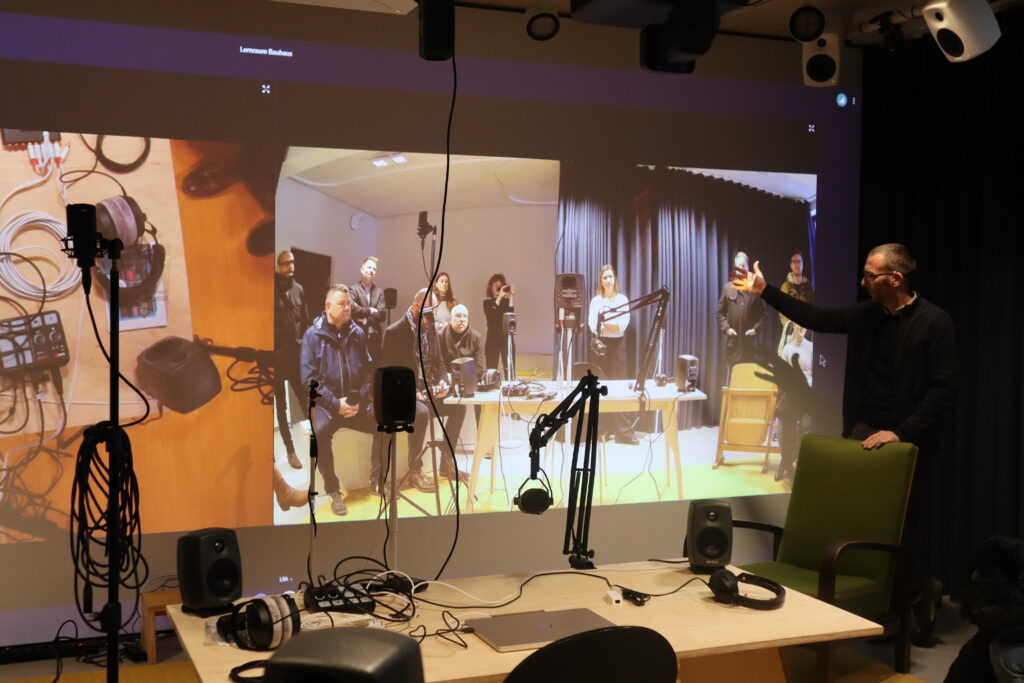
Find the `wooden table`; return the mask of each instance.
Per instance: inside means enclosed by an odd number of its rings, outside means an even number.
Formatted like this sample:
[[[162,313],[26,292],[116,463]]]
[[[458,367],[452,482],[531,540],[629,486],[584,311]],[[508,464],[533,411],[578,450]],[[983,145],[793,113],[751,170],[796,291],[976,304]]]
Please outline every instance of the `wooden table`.
[[[881,626],[795,591],[788,591],[785,605],[779,610],[761,611],[716,603],[704,583],[694,582],[670,596],[652,598],[643,608],[625,602],[615,606],[605,600],[606,583],[579,574],[600,574],[615,583],[648,593],[669,592],[693,577],[688,569],[648,561],[604,566],[594,571],[539,577],[525,587],[523,597],[509,606],[485,611],[492,614],[587,607],[616,624],[648,626],[667,637],[679,656],[681,681],[701,683],[785,683],[779,647],[783,646],[881,635]],[[498,682],[532,651],[499,653],[472,634],[465,634],[468,649],[463,649],[437,638],[427,638],[421,646],[426,682],[481,683]],[[182,613],[179,605],[167,609],[179,639],[202,681],[227,681],[230,668],[264,655],[229,647],[204,644],[204,619]],[[481,598],[493,601],[514,592],[529,574],[456,579],[450,583]],[[482,611],[473,601],[449,588],[434,585],[418,595],[432,601],[465,606],[451,611],[462,619],[478,617]],[[420,603],[414,621],[390,628],[406,632],[423,623],[430,633],[442,625],[441,608]],[[749,596],[769,595],[767,591],[744,585]]]
[[[498,453],[501,412],[513,410],[520,414],[529,415],[553,410],[576,385],[571,383],[565,388],[559,388],[555,381],[536,382],[547,391],[555,391],[556,397],[551,399],[501,396],[499,390],[477,393],[471,397],[450,397],[445,400],[446,405],[481,406],[481,412],[477,426],[477,436],[468,489],[467,502],[468,511],[472,512],[481,463],[487,452]],[[683,485],[681,475],[681,459],[678,439],[677,402],[706,400],[707,396],[702,391],[679,392],[673,382],[660,387],[650,380],[647,384],[643,409],[661,411],[665,445],[667,483],[672,483],[670,462],[674,459],[678,499],[683,501]],[[638,395],[627,386],[633,382],[627,380],[600,381],[609,389],[608,395],[600,398],[600,413],[606,413],[639,411],[641,404]]]

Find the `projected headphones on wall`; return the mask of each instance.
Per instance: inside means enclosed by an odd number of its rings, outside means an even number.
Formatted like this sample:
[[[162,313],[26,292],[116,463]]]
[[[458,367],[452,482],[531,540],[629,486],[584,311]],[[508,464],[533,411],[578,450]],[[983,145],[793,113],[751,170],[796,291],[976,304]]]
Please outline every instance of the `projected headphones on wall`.
[[[123,306],[132,306],[152,296],[163,273],[166,256],[165,248],[157,240],[155,228],[146,229],[147,218],[136,200],[125,194],[104,199],[96,204],[97,231],[106,239],[119,238],[123,244],[122,261],[141,257],[143,261],[142,277],[121,288],[119,294]],[[100,268],[96,268],[95,280],[106,290],[110,289],[109,275]],[[144,234],[152,238],[152,243],[140,241]]]
[[[780,608],[785,602],[785,588],[778,583],[769,579],[744,572],[737,575],[724,568],[714,570],[708,581],[708,585],[713,594],[714,600],[726,604],[735,605],[760,610],[771,610]],[[741,595],[739,591],[739,583],[745,583],[763,588],[773,593],[774,597],[765,599],[753,598]]]
[[[122,281],[130,277],[126,285],[123,281],[119,294],[122,306],[133,306],[153,295],[164,271],[166,256],[165,248],[158,242],[156,228],[150,223],[139,204],[127,191],[118,179],[111,175],[94,169],[81,169],[64,172],[59,178],[68,188],[90,175],[101,175],[116,183],[122,194],[96,202],[96,231],[107,240],[120,239],[123,246],[121,262],[127,265],[131,272],[121,265]],[[100,267],[96,267],[94,279],[109,292],[110,288],[109,274]],[[148,236],[152,242],[141,242],[144,235]]]

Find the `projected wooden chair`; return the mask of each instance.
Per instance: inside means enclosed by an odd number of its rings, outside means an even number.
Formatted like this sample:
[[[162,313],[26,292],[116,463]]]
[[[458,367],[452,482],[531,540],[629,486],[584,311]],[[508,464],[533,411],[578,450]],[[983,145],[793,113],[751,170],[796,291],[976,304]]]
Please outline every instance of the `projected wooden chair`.
[[[903,674],[910,670],[910,617],[903,574],[898,573],[902,534],[918,448],[908,443],[890,443],[876,450],[866,451],[858,441],[808,435],[803,438],[784,528],[736,520],[734,526],[774,533],[774,561],[744,565],[744,569],[883,625],[887,634],[895,634],[895,670]],[[819,681],[832,681],[832,648],[826,643],[817,645]]]
[[[568,681],[642,681],[646,683],[676,683],[678,668],[677,657],[670,642],[655,631],[641,626],[611,626],[570,636],[551,643],[534,652],[516,666],[504,683],[564,683]]]
[[[732,367],[729,386],[722,388],[722,402],[720,415],[718,444],[713,469],[717,469],[724,461],[724,451],[736,451],[764,453],[762,473],[767,472],[770,453],[781,453],[779,446],[772,443],[772,428],[778,394],[776,384],[755,376],[762,369],[755,363],[739,363]]]

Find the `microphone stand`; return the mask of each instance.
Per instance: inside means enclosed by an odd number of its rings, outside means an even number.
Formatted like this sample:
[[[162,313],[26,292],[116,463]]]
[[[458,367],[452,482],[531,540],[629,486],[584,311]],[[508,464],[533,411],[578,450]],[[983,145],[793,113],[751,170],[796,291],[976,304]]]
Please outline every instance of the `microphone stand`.
[[[68,205],[68,237],[63,239],[65,246],[62,250],[65,254],[76,259],[83,272],[82,279],[85,296],[89,297],[91,286],[91,271],[96,256],[106,255],[111,263],[109,286],[109,423],[105,442],[108,454],[109,485],[106,515],[107,531],[105,545],[107,560],[107,601],[100,612],[100,623],[106,634],[106,680],[110,683],[118,682],[118,643],[122,617],[119,590],[121,582],[120,572],[124,554],[122,534],[120,493],[123,486],[122,474],[124,454],[119,418],[119,335],[120,325],[119,296],[120,286],[118,262],[122,254],[123,244],[118,238],[106,239],[96,231],[95,208],[89,205]]]
[[[311,586],[317,586],[314,576],[313,568],[315,564],[315,539],[317,528],[317,524],[315,516],[315,501],[317,493],[315,489],[315,478],[318,462],[318,445],[315,426],[315,418],[316,398],[320,396],[317,390],[319,383],[314,379],[309,382],[308,405],[310,428],[309,446],[310,472],[308,491],[308,504],[310,515],[310,530],[309,539],[310,547],[307,565],[307,575]]]
[[[596,471],[600,396],[607,395],[608,387],[599,385],[597,376],[588,370],[578,384],[551,413],[540,416],[530,435],[531,479],[536,479],[539,472],[539,452],[568,421],[575,418],[575,430],[568,497],[566,525],[562,553],[569,556],[569,565],[575,569],[593,569],[595,551],[589,548],[589,531]],[[584,416],[587,427],[583,463],[579,464],[580,439],[583,434]]]

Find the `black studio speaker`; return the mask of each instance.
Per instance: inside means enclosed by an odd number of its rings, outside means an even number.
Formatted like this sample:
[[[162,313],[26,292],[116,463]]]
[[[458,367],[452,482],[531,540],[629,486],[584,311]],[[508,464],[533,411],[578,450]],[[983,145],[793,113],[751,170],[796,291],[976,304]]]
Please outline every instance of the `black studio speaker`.
[[[450,369],[452,377],[452,383],[456,391],[456,395],[460,397],[470,397],[475,395],[478,380],[477,375],[477,368],[475,360],[471,357],[462,357],[451,360]]]
[[[415,421],[416,409],[416,385],[415,374],[411,368],[399,366],[383,366],[376,370],[373,387],[374,393],[374,413],[377,424],[389,429],[402,428],[412,425]]]
[[[421,58],[432,61],[442,61],[451,59],[454,49],[455,15],[454,0],[418,0],[419,8],[419,46]]]
[[[240,553],[236,534],[233,530],[222,528],[205,528],[180,536],[177,543],[177,570],[182,601],[186,610],[199,613],[215,613],[221,611],[242,595],[242,577]]]
[[[686,537],[684,542],[686,555],[689,559],[691,568],[696,573],[710,573],[717,569],[726,567],[731,559],[732,537],[732,520],[730,503],[721,499],[692,500],[690,503]]]
[[[157,342],[140,353],[137,358],[137,372],[142,387],[148,391],[170,410],[181,413],[187,413],[207,403],[221,391],[221,384],[219,372],[207,352],[194,342],[180,337],[170,336]]]
[[[680,392],[689,392],[694,391],[697,387],[699,372],[699,361],[696,356],[684,354],[677,357],[676,380],[677,390]]]
[[[297,634],[282,645],[265,664],[265,683],[304,683],[323,681],[348,681],[355,683],[424,683],[424,675],[419,644],[410,636],[386,630],[362,627],[350,627],[307,631]]]

